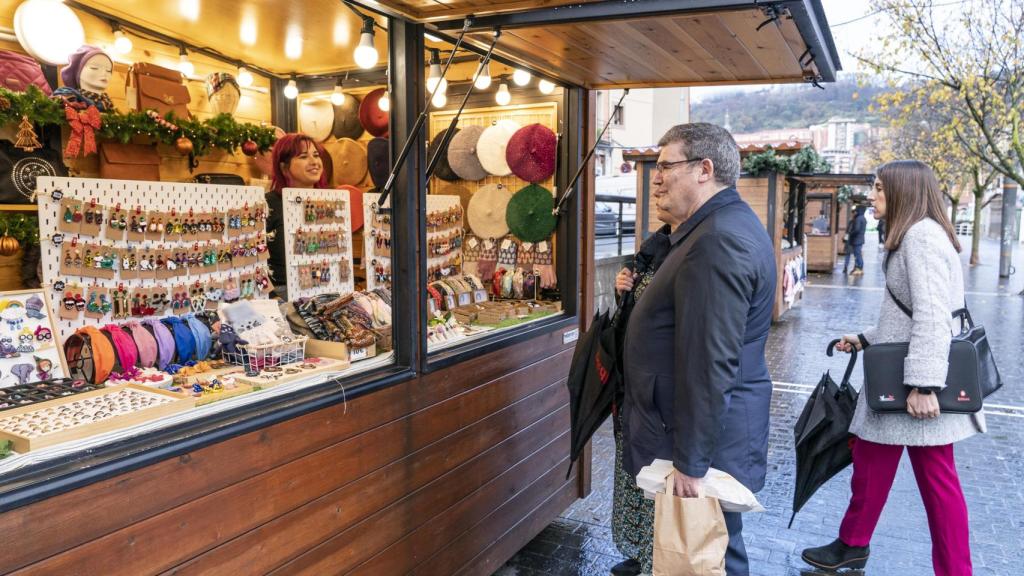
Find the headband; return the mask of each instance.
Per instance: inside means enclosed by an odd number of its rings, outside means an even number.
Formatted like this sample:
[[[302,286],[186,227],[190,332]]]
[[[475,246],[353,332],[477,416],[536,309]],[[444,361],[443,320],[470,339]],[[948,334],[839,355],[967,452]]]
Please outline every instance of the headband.
[[[89,383],[96,384],[105,382],[114,368],[116,360],[115,352],[110,340],[100,332],[100,330],[93,326],[85,326],[76,331],[84,337],[88,337],[91,347],[93,363],[93,380]]]
[[[158,319],[145,320],[145,325],[149,327],[157,344],[159,353],[158,354],[157,366],[160,370],[164,370],[169,363],[173,362],[175,354],[175,343],[174,338],[169,328]]]
[[[164,320],[169,326],[173,335],[177,356],[177,364],[183,364],[194,359],[196,351],[196,345],[195,338],[190,329],[180,317],[171,316]]]
[[[209,354],[212,345],[210,329],[194,314],[187,314],[185,318],[194,337],[196,345],[196,360],[199,361],[205,360]]]
[[[157,361],[158,353],[157,342],[153,334],[148,331],[137,321],[132,321],[127,324],[127,328],[130,332],[136,346],[138,353],[138,361],[140,366],[145,367],[151,367],[155,365]]]
[[[113,324],[107,324],[101,331],[105,331],[109,336],[120,365],[120,371],[124,373],[134,368],[138,360],[138,352],[135,344],[132,338],[121,329],[121,327]]]

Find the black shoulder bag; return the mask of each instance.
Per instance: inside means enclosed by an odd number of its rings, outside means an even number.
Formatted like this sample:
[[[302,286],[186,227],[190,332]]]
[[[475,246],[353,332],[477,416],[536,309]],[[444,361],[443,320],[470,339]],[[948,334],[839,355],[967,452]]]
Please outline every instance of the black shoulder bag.
[[[952,338],[948,360],[949,366],[944,389],[936,392],[941,413],[974,413],[980,411],[983,405],[983,399],[1003,386],[983,326],[975,325],[966,306],[953,312],[953,317],[960,320],[961,332]],[[905,412],[909,389],[904,384],[904,362],[909,350],[909,342],[868,345],[864,351],[864,389],[869,407],[876,412]],[[912,318],[912,310],[899,300],[887,284],[887,291],[901,311]]]

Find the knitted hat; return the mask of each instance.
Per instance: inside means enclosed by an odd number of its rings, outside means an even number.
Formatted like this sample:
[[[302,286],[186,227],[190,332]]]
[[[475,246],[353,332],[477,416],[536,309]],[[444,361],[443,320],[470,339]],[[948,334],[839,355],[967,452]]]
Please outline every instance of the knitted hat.
[[[357,185],[363,181],[367,173],[367,153],[363,144],[348,138],[344,138],[337,140],[329,140],[322,145],[330,156],[333,167],[333,186],[348,185]]]
[[[548,179],[555,171],[557,140],[555,133],[545,126],[536,123],[524,127],[516,132],[509,141],[506,150],[506,161],[511,170],[517,177],[529,182],[537,183]]]
[[[101,49],[95,46],[83,45],[69,57],[69,63],[61,71],[61,76],[64,86],[76,89],[80,89],[79,79],[82,68],[89,59],[98,54],[101,54],[111,60],[111,65],[113,65],[112,59]]]
[[[507,176],[512,173],[506,161],[506,148],[510,139],[520,128],[519,124],[511,120],[499,120],[491,126],[487,127],[481,135],[477,144],[477,155],[481,164],[486,171],[495,176]]]
[[[379,189],[383,187],[389,177],[391,169],[391,164],[389,140],[385,138],[375,138],[367,144],[367,157],[368,167],[372,181],[375,187]]]
[[[433,175],[445,181],[454,181],[460,178],[452,169],[448,160],[447,148],[441,155],[435,169]],[[427,156],[428,161],[432,158],[440,147],[447,132],[446,128],[434,136],[429,145]],[[453,137],[458,134],[459,129],[454,129]]]
[[[333,106],[328,100],[318,99],[311,99],[303,102],[299,107],[299,131],[309,136],[317,142],[321,142],[330,137],[334,122],[334,111]]]
[[[550,191],[536,184],[531,184],[517,191],[509,201],[506,213],[506,219],[508,227],[515,236],[525,242],[538,242],[549,237],[555,228],[558,219],[553,215],[554,199]]]
[[[386,92],[384,88],[379,88],[365,95],[359,106],[359,112],[358,114],[360,122],[367,132],[374,136],[381,137],[387,137],[389,129],[389,113],[380,109],[379,103],[380,99]]]
[[[450,166],[454,173],[464,180],[477,181],[485,178],[488,174],[479,161],[477,154],[477,143],[485,128],[478,126],[467,126],[460,130],[452,139],[450,143],[447,156]]]
[[[46,317],[42,312],[44,305],[43,300],[38,295],[34,295],[26,300],[25,305],[27,310],[26,313],[29,318],[38,319],[43,319]]]
[[[499,238],[509,233],[506,221],[506,210],[512,195],[509,189],[501,184],[491,184],[479,188],[473,195],[469,203],[467,214],[469,226],[474,234],[481,238]]]
[[[334,119],[332,133],[335,138],[349,138],[356,140],[363,134],[364,130],[359,118],[360,99],[352,94],[346,94],[344,101],[340,106],[334,105]]]

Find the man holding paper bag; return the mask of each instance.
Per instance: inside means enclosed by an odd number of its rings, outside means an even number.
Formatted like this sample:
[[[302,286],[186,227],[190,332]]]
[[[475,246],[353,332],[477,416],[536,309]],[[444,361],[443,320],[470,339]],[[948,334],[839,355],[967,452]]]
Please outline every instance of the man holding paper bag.
[[[672,226],[670,252],[634,309],[626,332],[624,361],[626,393],[622,414],[626,470],[634,476],[656,458],[672,461],[675,472],[674,493],[680,497],[697,497],[702,480],[712,466],[729,474],[755,493],[763,487],[766,467],[771,382],[764,356],[776,286],[775,262],[770,240],[764,226],[734,188],[741,167],[738,148],[728,131],[710,124],[696,123],[672,127],[659,142],[660,156],[650,182],[658,218]],[[728,576],[748,576],[749,570],[742,534],[742,518],[738,512],[724,512],[729,537],[725,568]]]

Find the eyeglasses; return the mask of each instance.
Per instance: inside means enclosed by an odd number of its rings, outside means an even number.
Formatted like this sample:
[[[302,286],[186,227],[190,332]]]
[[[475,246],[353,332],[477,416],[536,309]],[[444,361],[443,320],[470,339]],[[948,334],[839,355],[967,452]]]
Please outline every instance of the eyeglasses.
[[[664,173],[678,165],[694,162],[702,162],[705,158],[694,158],[669,162],[657,162],[654,166],[655,170],[660,174],[664,174]]]

